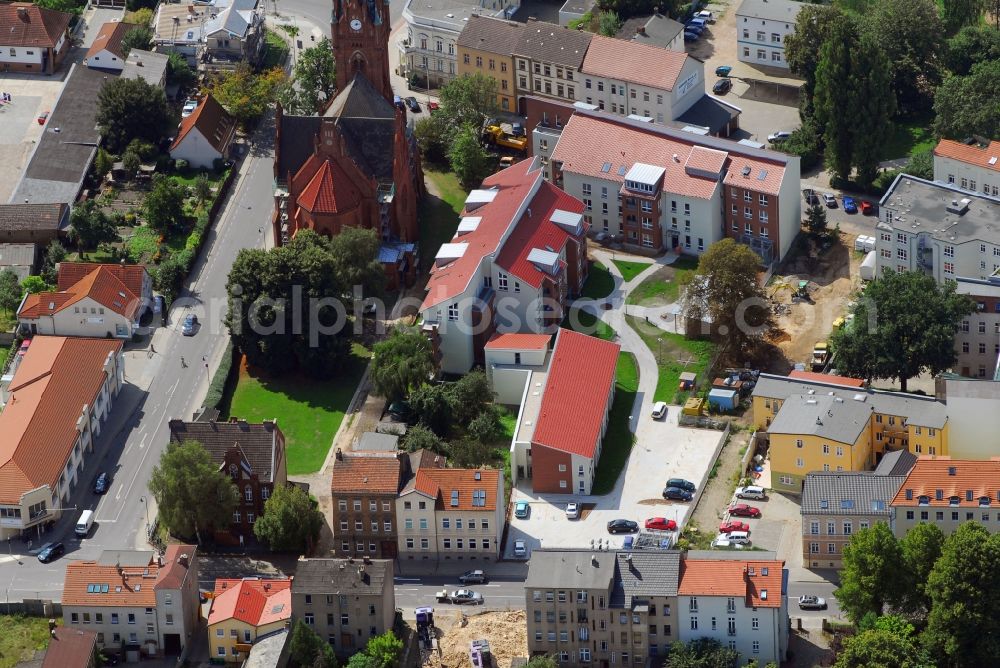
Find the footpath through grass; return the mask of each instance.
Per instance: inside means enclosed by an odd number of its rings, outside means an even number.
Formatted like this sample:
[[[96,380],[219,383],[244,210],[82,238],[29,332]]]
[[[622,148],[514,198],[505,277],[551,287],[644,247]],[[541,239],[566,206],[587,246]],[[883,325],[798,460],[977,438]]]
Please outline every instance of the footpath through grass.
[[[632,290],[626,301],[628,304],[643,305],[663,305],[673,303],[678,300],[680,287],[686,277],[694,273],[697,268],[698,260],[695,256],[680,256],[672,265],[665,266],[655,272]]]
[[[630,424],[629,420],[637,392],[639,373],[634,356],[627,352],[620,352],[617,366],[615,396],[610,410],[607,430],[604,437],[601,456],[596,472],[592,493],[602,495],[611,492],[627,461],[635,439],[629,428]]]
[[[0,615],[0,626],[3,630],[0,634],[0,668],[11,668],[22,661],[30,661],[33,657],[35,651],[47,648],[49,643],[48,618]]]
[[[581,297],[597,300],[607,297],[614,289],[614,278],[606,266],[599,262],[595,262],[591,267],[586,281],[582,290]]]
[[[624,281],[627,282],[631,280],[640,273],[651,266],[651,263],[647,262],[637,262],[615,259],[613,262],[621,273]]]
[[[370,354],[362,345],[354,344],[350,361],[344,365],[342,374],[330,380],[315,380],[296,375],[268,379],[243,366],[239,372],[239,378],[227,410],[223,410],[223,417],[236,416],[255,422],[276,418],[286,438],[287,470],[288,475],[302,475],[316,472],[321,468],[360,380]]]
[[[686,371],[697,373],[699,387],[710,383],[711,379],[706,378],[707,367],[716,350],[716,345],[709,341],[687,339],[681,335],[662,331],[634,316],[626,316],[627,324],[638,333],[657,360],[659,372],[657,385],[653,400],[667,402],[673,404],[683,404],[691,393],[679,390],[679,378],[681,373]]]
[[[441,245],[451,240],[455,234],[468,192],[462,188],[454,174],[425,168],[424,173],[426,180],[431,182],[441,197],[435,196],[429,193],[420,203],[418,210],[418,219],[421,237],[421,257],[424,270],[429,269]]]

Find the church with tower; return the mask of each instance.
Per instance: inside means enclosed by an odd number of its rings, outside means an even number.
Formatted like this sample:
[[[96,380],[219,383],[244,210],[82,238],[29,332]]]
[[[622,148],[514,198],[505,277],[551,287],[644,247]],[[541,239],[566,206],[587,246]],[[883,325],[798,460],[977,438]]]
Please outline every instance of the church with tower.
[[[305,228],[332,237],[348,226],[376,230],[382,243],[378,257],[386,271],[388,289],[393,290],[413,283],[418,266],[417,202],[423,194],[423,178],[419,155],[403,104],[397,104],[390,84],[388,54],[390,28],[388,0],[333,0],[331,39],[336,68],[337,93],[322,115],[302,116],[285,114],[279,104],[276,117],[273,232],[277,246],[287,242]]]

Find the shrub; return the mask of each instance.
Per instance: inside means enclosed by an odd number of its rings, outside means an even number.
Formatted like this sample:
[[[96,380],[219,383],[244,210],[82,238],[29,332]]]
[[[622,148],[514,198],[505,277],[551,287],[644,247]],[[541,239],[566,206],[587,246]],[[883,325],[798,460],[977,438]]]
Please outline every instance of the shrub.
[[[232,341],[230,340],[218,367],[215,372],[205,397],[204,406],[207,409],[217,408],[222,400],[225,393],[225,388],[231,374],[233,368],[234,356]]]

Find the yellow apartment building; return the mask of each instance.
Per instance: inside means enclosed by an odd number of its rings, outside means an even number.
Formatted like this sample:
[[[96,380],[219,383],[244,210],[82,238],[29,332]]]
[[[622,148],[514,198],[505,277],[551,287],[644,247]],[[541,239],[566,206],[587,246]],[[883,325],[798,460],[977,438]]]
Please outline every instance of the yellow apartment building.
[[[277,579],[245,578],[241,579],[217,579],[208,623],[208,636],[210,656],[217,661],[242,664],[248,657],[254,643],[261,639],[285,628],[291,617],[291,578]]]
[[[472,14],[468,20],[457,40],[458,76],[478,73],[487,75],[496,81],[497,104],[501,111],[517,112],[513,55],[525,25],[517,22]]]

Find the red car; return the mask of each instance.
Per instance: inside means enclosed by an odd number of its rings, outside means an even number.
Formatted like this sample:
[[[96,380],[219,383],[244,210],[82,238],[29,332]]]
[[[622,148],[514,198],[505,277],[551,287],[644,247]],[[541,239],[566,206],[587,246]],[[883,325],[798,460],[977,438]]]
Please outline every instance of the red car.
[[[757,508],[744,503],[736,503],[729,507],[729,514],[733,516],[757,518],[761,516],[761,511]]]
[[[861,212],[864,215],[870,215],[874,214],[874,204],[868,201],[862,200],[860,204]]]
[[[727,534],[734,531],[739,531],[750,532],[750,527],[746,522],[735,520],[731,520],[720,523],[719,532]]]
[[[664,517],[653,517],[655,518],[650,518],[645,521],[645,529],[650,530],[673,531],[677,529],[677,524],[675,520],[663,518]]]

